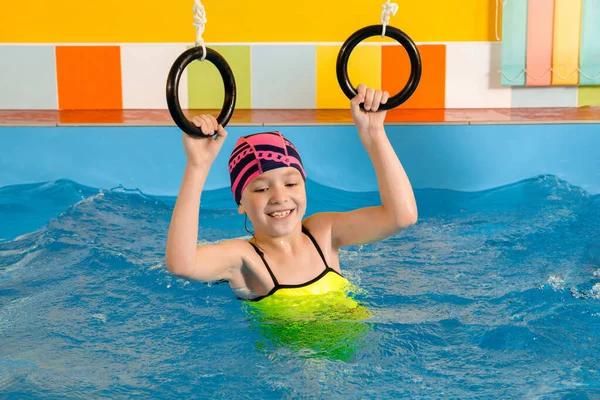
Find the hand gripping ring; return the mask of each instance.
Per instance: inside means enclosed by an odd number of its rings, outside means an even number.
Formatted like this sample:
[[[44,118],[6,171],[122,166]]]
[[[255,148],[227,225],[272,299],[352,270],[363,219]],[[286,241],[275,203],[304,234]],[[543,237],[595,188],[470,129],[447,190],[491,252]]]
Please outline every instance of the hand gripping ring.
[[[181,108],[178,95],[179,82],[182,74],[186,67],[193,61],[201,58],[203,54],[203,47],[192,47],[180,55],[173,64],[168,75],[166,87],[166,98],[169,111],[174,121],[181,130],[190,135],[207,138],[213,136],[208,136],[202,133],[202,131],[187,119]],[[206,59],[214,64],[220,73],[224,82],[225,90],[225,96],[222,109],[217,119],[218,123],[225,127],[231,118],[235,108],[236,100],[236,86],[234,76],[230,67],[224,58],[217,52],[207,47]]]
[[[397,107],[409,99],[416,89],[420,81],[422,70],[422,66],[420,54],[415,44],[403,31],[391,26],[387,26],[385,35],[395,40],[401,44],[407,52],[411,63],[411,72],[407,84],[402,91],[388,99],[387,103],[379,105],[379,110],[388,110]],[[340,86],[345,95],[351,100],[358,94],[357,90],[350,82],[347,69],[349,59],[352,52],[357,45],[365,39],[374,36],[380,36],[383,28],[383,25],[372,25],[359,30],[350,36],[342,46],[338,55],[336,67],[337,77]]]

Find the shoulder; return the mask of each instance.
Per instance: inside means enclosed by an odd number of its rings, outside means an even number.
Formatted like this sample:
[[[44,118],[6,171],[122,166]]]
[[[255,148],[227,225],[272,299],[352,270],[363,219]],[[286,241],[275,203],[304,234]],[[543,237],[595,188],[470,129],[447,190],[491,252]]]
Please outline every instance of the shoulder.
[[[249,257],[253,257],[257,255],[253,247],[247,240],[243,239],[226,239],[211,246],[214,246],[220,248],[220,250],[240,260],[240,265]]]
[[[219,273],[225,274],[219,278],[230,279],[232,275],[239,274],[240,270],[249,263],[252,263],[257,255],[250,243],[243,239],[228,239],[217,242],[201,244],[197,245],[197,263],[200,271]]]
[[[324,236],[331,236],[331,231],[332,223],[335,218],[335,213],[329,212],[323,212],[314,214],[306,218],[303,222],[303,226],[316,238]]]
[[[206,244],[202,244],[198,246],[197,261],[199,268],[196,269],[196,278],[202,281],[211,281],[223,279],[227,280],[232,287],[237,287],[246,286],[246,281],[248,277],[252,276],[260,281],[266,279],[261,275],[263,270],[261,257],[247,240],[243,239],[228,239],[216,243]]]
[[[230,239],[223,242],[225,247],[223,249],[230,254],[234,254],[239,261],[239,268],[235,268],[239,271],[243,269],[245,273],[249,272],[260,275],[264,269],[264,263],[262,257],[256,247],[254,247],[247,239]]]
[[[260,295],[265,295],[271,290],[274,284],[271,276],[266,266],[266,262],[257,249],[249,241],[242,239],[232,239],[225,242],[228,250],[231,254],[235,254],[239,261],[239,265],[231,271],[230,278],[228,279],[230,287],[235,291],[245,291],[249,290]]]

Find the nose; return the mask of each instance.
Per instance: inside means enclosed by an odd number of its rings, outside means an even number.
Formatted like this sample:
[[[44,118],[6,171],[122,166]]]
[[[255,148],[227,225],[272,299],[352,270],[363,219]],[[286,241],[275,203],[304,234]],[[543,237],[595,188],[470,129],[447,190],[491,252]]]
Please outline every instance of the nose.
[[[271,196],[270,199],[270,203],[275,204],[283,203],[288,200],[287,199],[285,188],[279,185],[275,185],[270,191]]]

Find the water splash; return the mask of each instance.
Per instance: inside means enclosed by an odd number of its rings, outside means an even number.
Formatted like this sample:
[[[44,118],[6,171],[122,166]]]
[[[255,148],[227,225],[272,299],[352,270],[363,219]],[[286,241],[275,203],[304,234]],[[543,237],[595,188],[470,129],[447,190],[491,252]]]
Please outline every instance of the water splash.
[[[563,290],[565,287],[565,281],[562,279],[556,276],[552,275],[551,274],[547,281],[548,284],[550,284],[553,290]]]
[[[34,185],[0,188],[0,220],[12,223],[0,228],[0,323],[0,381],[0,397],[19,391],[58,396],[77,386],[82,397],[118,397],[133,390],[148,397],[170,398],[187,394],[183,388],[193,386],[217,393],[226,381],[251,398],[274,392],[276,398],[302,393],[297,384],[309,375],[319,378],[306,391],[326,387],[328,393],[347,394],[349,389],[364,393],[365,387],[378,387],[378,393],[391,397],[426,397],[434,387],[448,397],[504,397],[503,387],[516,397],[527,397],[533,387],[551,387],[549,394],[565,388],[567,381],[586,385],[587,390],[599,381],[590,354],[597,354],[600,341],[600,252],[599,247],[600,199],[552,176],[544,176],[474,194],[440,190],[416,190],[420,219],[416,226],[378,243],[341,249],[340,261],[346,277],[365,290],[361,299],[373,312],[374,331],[368,333],[368,344],[343,364],[321,358],[306,360],[289,350],[268,356],[255,346],[263,341],[259,334],[250,330],[248,321],[227,284],[204,284],[178,279],[165,271],[164,252],[174,198],[163,198],[119,186],[108,190],[85,187],[65,180]],[[227,188],[203,193],[199,243],[213,243],[224,239],[248,237]],[[341,211],[378,204],[378,193],[345,193],[308,182],[310,213],[335,209]],[[495,387],[483,385],[491,380],[499,384]],[[240,359],[257,367],[250,370]]]

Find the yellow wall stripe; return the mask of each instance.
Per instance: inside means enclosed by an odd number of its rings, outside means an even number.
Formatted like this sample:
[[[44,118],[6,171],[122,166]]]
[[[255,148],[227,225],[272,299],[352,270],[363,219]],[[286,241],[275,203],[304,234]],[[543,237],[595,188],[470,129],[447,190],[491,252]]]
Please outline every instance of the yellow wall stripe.
[[[579,75],[578,71],[579,63],[579,55],[581,24],[581,20],[582,0],[555,0],[554,35],[552,67],[555,70],[552,78],[552,85],[577,85],[579,81]]]
[[[32,0],[24,2],[10,0],[4,2],[0,16],[0,42],[9,43],[120,43],[139,42],[170,43],[177,42],[192,43],[196,39],[193,25],[193,0],[104,0],[99,2],[76,0]],[[204,37],[207,42],[342,42],[356,30],[368,25],[378,24],[383,0],[338,0],[334,1],[306,0],[299,2],[283,2],[278,0],[235,1],[203,0],[208,20]],[[391,24],[405,31],[416,41],[494,41],[495,0],[431,0],[427,1],[395,0],[399,7],[398,13],[391,18]]]
[[[339,46],[317,46],[317,108],[322,109],[348,109],[350,101],[341,90],[337,80],[336,69],[336,64],[337,58],[340,48]],[[382,84],[382,52],[380,46],[357,46],[352,53],[348,65],[348,71],[349,79],[355,88],[361,83],[375,89],[380,89]]]

